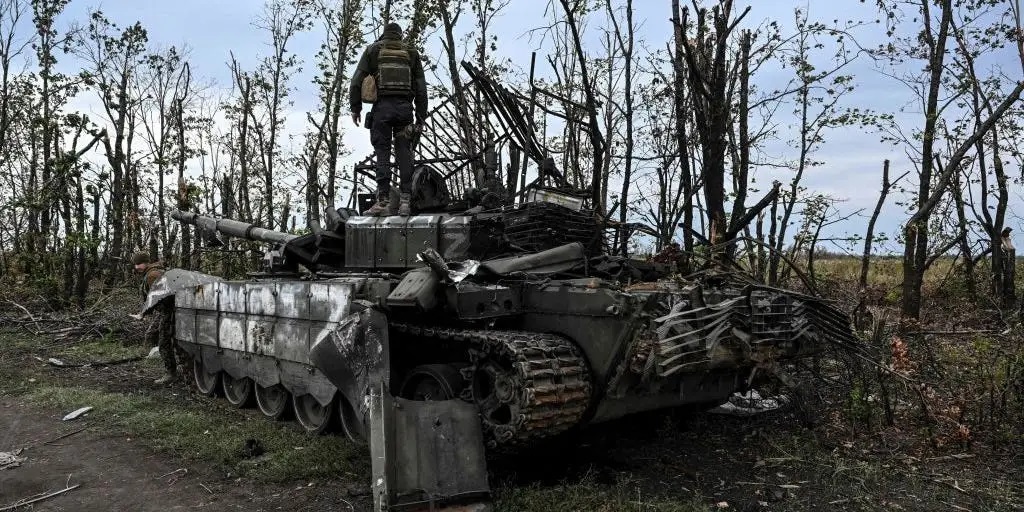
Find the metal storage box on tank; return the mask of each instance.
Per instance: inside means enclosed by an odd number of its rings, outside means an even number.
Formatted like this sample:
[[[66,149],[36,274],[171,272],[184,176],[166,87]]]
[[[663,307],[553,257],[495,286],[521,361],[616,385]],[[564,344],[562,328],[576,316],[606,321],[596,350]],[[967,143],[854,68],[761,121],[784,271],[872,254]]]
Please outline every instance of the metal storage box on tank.
[[[406,226],[406,254],[407,262],[409,267],[419,267],[425,264],[417,259],[417,254],[427,248],[438,249],[440,219],[440,215],[420,215],[418,216],[409,217]]]
[[[358,268],[373,269],[375,265],[375,258],[376,226],[381,219],[377,217],[350,217],[345,224],[345,267]]]
[[[247,293],[246,282],[239,281],[217,282],[219,301],[216,307],[218,325],[217,336],[218,342],[217,346],[222,349],[244,351],[246,347],[247,307]]]
[[[185,292],[191,295],[191,304],[195,309],[195,330],[192,342],[198,344],[213,346],[218,346],[219,324],[219,316],[218,309],[220,289],[220,283],[205,283]]]
[[[186,289],[176,291],[175,296],[174,333],[176,340],[193,343],[195,342],[196,334],[196,316],[194,296],[195,290],[201,290],[203,286],[199,285],[193,290]]]
[[[470,247],[471,241],[471,235],[470,222],[472,218],[468,216],[454,216],[441,219],[440,228],[440,239],[438,251],[447,260],[458,260],[465,259]]]
[[[253,353],[272,356],[276,355],[273,339],[273,335],[276,327],[277,313],[276,301],[277,293],[277,282],[249,282],[244,284],[245,294],[245,325],[244,350]]]
[[[270,334],[276,357],[308,364],[309,338],[310,334],[309,305],[312,283],[304,281],[290,280],[283,280],[278,282],[275,290],[274,301],[275,318],[273,320],[273,328]]]
[[[403,269],[407,267],[407,233],[406,226],[408,217],[399,216],[388,216],[380,219],[377,223],[374,230],[375,236],[375,262],[374,267],[380,269],[388,268]]]

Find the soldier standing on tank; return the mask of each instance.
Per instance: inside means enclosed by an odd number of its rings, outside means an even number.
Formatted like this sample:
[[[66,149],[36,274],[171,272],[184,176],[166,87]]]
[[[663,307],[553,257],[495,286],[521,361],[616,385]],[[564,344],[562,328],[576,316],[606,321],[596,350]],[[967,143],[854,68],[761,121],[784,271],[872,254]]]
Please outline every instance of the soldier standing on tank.
[[[380,38],[365,49],[350,83],[350,106],[353,120],[358,127],[364,98],[364,80],[371,76],[376,85],[368,94],[373,104],[366,122],[376,159],[377,201],[365,214],[375,216],[396,213],[391,202],[391,158],[392,142],[399,171],[399,194],[400,202],[397,215],[410,215],[411,185],[413,169],[412,138],[422,125],[427,113],[427,93],[423,67],[418,51],[409,47],[402,39],[402,30],[398,24],[389,22]]]
[[[148,345],[157,344],[166,372],[159,378],[154,381],[155,384],[167,384],[177,377],[177,367],[173,334],[174,325],[172,304],[166,298],[151,309],[153,316],[147,328],[145,337]],[[165,269],[160,262],[152,262],[147,252],[137,252],[133,257],[133,263],[135,272],[143,275],[141,290],[143,301],[145,301],[153,284],[163,276]]]

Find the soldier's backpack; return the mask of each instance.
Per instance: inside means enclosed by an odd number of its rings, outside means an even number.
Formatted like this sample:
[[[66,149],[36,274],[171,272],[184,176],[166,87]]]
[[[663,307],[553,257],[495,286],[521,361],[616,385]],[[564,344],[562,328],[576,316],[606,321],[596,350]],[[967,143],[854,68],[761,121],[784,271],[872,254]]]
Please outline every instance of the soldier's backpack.
[[[361,100],[366,103],[373,103],[377,101],[377,86],[375,77],[371,74],[368,74],[363,80],[361,86]]]
[[[381,43],[378,54],[378,71],[376,80],[377,92],[378,97],[395,95],[408,96],[412,93],[412,73],[411,54],[402,41],[386,40]]]

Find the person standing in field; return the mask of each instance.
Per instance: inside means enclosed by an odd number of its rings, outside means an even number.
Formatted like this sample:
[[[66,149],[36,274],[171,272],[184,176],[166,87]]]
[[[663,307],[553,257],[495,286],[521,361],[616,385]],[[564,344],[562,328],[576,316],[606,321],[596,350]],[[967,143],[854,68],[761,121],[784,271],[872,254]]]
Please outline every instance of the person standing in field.
[[[147,345],[157,344],[164,365],[165,371],[163,375],[154,381],[155,384],[166,384],[174,380],[177,376],[177,366],[173,334],[174,330],[173,303],[165,300],[154,306],[151,310],[153,315],[145,334]],[[143,301],[145,301],[153,284],[164,275],[165,269],[162,263],[152,261],[147,252],[141,251],[134,255],[132,261],[135,272],[143,276],[141,283],[141,293]]]

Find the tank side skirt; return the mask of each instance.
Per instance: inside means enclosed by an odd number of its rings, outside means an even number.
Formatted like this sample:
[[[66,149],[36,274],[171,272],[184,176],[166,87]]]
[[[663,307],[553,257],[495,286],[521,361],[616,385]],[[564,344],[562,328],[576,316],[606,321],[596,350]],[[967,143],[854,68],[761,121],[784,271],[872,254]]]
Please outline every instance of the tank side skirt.
[[[295,396],[310,394],[322,405],[328,405],[338,389],[309,361],[309,350],[315,340],[328,334],[348,314],[355,284],[350,282],[328,281],[319,282],[272,280],[259,282],[219,282],[179,291],[176,310],[176,338],[179,344],[195,357],[200,357],[207,368],[213,371],[223,370],[235,378],[247,377],[264,387],[280,384]]]

